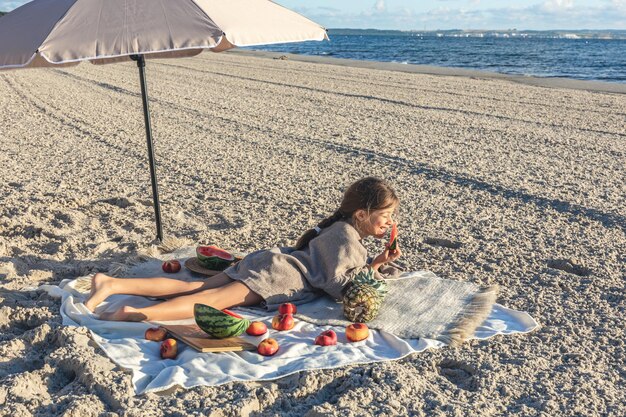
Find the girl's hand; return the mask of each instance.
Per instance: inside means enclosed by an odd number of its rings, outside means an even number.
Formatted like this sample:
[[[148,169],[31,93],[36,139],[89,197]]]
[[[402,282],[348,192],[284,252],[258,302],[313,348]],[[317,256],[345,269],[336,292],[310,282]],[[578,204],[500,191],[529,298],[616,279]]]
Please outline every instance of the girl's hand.
[[[383,265],[387,263],[392,262],[396,260],[400,257],[402,253],[398,244],[397,243],[396,248],[393,252],[389,248],[389,243],[385,244],[385,249],[382,253],[375,257],[370,265],[370,267],[377,271]]]

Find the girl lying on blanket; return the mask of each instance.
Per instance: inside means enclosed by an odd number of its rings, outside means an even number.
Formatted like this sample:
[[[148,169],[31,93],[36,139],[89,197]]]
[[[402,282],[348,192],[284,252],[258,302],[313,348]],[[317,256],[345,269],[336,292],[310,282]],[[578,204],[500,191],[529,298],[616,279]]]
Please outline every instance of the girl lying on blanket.
[[[341,299],[341,291],[358,273],[367,268],[374,269],[376,278],[383,279],[378,270],[383,266],[398,259],[401,255],[399,247],[392,251],[387,247],[367,265],[367,251],[360,241],[367,236],[382,238],[394,222],[393,217],[399,204],[399,199],[388,183],[377,178],[369,177],[355,182],[345,191],[341,205],[333,214],[305,233],[298,241],[295,248],[277,248],[252,252],[242,260],[219,274],[200,282],[185,282],[180,280],[161,277],[135,279],[115,278],[99,273],[93,277],[91,295],[84,305],[91,311],[109,296],[116,294],[127,294],[162,298],[167,300],[147,308],[122,307],[114,312],[102,314],[99,319],[127,321],[155,320],[160,321],[193,318],[194,303],[206,304],[218,309],[264,303],[271,309],[285,302],[304,303],[317,298],[322,291],[337,299]]]

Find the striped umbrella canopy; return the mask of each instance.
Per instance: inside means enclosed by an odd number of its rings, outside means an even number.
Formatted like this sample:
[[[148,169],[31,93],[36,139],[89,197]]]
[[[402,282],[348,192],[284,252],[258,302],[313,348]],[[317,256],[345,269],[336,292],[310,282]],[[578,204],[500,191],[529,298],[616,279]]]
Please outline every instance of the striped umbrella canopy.
[[[324,28],[310,20],[269,0],[35,0],[20,7],[0,18],[0,70],[28,68],[73,66],[85,60],[98,65],[132,60],[137,63],[141,86],[156,223],[157,239],[162,240],[163,236],[145,73],[146,59],[187,57],[196,55],[205,50],[219,52],[239,46],[249,46],[328,39]]]

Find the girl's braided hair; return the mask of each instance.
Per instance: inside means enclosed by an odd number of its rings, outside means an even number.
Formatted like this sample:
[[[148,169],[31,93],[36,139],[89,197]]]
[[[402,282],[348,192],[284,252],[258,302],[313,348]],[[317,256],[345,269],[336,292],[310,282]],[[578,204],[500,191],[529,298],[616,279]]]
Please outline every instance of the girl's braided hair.
[[[344,194],[341,205],[335,212],[318,223],[317,228],[322,229],[326,228],[338,221],[344,221],[351,220],[353,215],[357,210],[362,209],[368,212],[375,210],[385,209],[398,204],[399,200],[395,192],[390,185],[384,180],[374,177],[367,177],[357,181],[348,187]],[[299,239],[296,244],[296,250],[300,250],[307,247],[310,241],[316,237],[319,233],[315,228],[311,228],[304,233]]]

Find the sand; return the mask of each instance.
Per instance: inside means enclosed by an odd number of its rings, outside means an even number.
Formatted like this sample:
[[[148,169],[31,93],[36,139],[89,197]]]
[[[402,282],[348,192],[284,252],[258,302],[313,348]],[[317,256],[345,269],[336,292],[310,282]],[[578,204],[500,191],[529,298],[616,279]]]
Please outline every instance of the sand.
[[[417,354],[401,361],[304,373],[268,383],[238,383],[215,388],[174,389],[161,395],[134,396],[129,374],[115,365],[93,344],[86,329],[60,326],[59,301],[34,290],[36,286],[108,269],[112,262],[121,262],[152,243],[155,233],[137,69],[131,64],[4,72],[0,81],[0,415],[132,416],[207,415],[363,416],[420,415],[618,416],[626,414],[624,333],[626,257],[626,86],[544,80],[456,73],[425,74],[379,69],[277,58],[271,54],[207,53],[194,58],[147,63],[165,235],[247,251],[294,242],[301,232],[337,207],[342,189],[360,176],[375,175],[392,180],[402,200],[400,226],[405,265],[412,269],[429,269],[443,277],[502,287],[499,303],[531,313],[543,326],[529,335],[503,337]]]

